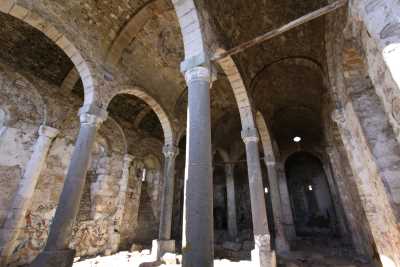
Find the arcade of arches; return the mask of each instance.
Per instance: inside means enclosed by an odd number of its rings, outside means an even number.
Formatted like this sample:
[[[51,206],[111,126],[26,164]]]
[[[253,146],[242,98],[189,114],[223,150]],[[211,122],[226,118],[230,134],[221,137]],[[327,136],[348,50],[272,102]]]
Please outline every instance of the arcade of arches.
[[[128,266],[182,265],[186,267],[233,266],[292,267],[315,266],[400,267],[400,3],[394,0],[329,1],[259,0],[130,0],[123,1],[89,0],[60,1],[48,0],[0,0],[0,266],[64,267],[95,266],[83,263],[95,258],[97,263],[120,255]],[[329,6],[334,8],[315,18],[261,42],[256,38],[310,13]],[[104,264],[100,266],[126,266],[119,263]]]

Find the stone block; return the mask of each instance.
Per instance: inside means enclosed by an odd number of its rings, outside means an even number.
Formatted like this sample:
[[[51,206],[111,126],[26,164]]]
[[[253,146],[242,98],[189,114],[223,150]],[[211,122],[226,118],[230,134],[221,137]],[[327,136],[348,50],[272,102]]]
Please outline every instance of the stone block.
[[[153,258],[159,260],[166,252],[173,253],[175,252],[175,240],[153,240],[152,243],[152,249],[151,254]]]
[[[170,264],[177,264],[177,259],[176,254],[172,253],[166,253],[161,257],[161,261],[164,263],[169,265]]]
[[[257,267],[262,267],[266,266],[271,267],[277,267],[276,255],[274,251],[272,251],[261,249],[256,248],[251,251],[251,260],[254,266]]]

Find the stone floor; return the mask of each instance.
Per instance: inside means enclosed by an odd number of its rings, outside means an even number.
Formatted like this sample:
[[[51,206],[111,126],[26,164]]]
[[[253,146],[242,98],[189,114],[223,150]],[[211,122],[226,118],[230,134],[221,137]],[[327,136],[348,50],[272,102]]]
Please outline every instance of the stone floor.
[[[124,251],[110,256],[100,256],[95,258],[89,259],[82,259],[76,258],[73,267],[144,267],[167,266],[181,266],[179,263],[181,259],[181,255],[170,254],[166,255],[165,260],[168,263],[154,262],[149,250],[144,250],[140,252],[135,251],[133,252]],[[214,260],[214,267],[248,267],[252,264],[248,261],[234,262],[225,259],[223,260]]]
[[[286,255],[280,255],[278,258],[278,267],[372,267],[375,266],[362,258],[356,256],[351,246],[333,238],[327,242],[326,238],[319,239],[315,238],[301,238],[292,244],[292,250]],[[167,254],[163,257],[163,262],[154,262],[149,249],[142,249],[144,250],[130,252],[126,251],[110,256],[101,256],[89,259],[81,259],[77,258],[73,267],[141,267],[166,266],[180,266],[181,259],[181,255]],[[230,250],[225,248],[225,251],[222,250],[223,247],[216,246],[217,255],[224,258],[237,259],[249,258],[249,253],[239,253],[242,251],[236,251],[233,246],[229,246]],[[218,260],[214,261],[214,267],[251,267],[251,261],[231,261],[226,259]]]

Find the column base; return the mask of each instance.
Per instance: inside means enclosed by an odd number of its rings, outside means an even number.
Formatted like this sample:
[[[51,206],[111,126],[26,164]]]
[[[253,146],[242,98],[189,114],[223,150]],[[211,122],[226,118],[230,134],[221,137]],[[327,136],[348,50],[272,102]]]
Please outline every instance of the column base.
[[[271,251],[270,240],[270,236],[268,235],[256,235],[255,237],[254,235],[255,243],[255,247],[251,252],[251,257],[252,265],[255,267],[276,267],[277,265],[276,260],[276,256],[275,251]]]
[[[151,253],[152,257],[156,260],[158,260],[166,253],[175,253],[175,240],[153,240],[152,243],[152,249]]]
[[[30,267],[72,267],[74,258],[75,256],[75,250],[67,249],[66,250],[44,251],[38,255],[34,261],[28,266]]]

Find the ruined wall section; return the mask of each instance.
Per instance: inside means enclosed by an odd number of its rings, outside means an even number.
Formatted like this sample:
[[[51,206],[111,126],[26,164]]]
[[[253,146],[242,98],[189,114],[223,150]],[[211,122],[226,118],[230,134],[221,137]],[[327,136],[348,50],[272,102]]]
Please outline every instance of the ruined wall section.
[[[135,132],[131,129],[127,129],[126,134],[128,141],[128,152],[135,157],[128,186],[128,194],[123,221],[128,223],[123,224],[121,230],[122,236],[121,247],[126,249],[134,245],[141,247],[151,245],[152,239],[157,239],[160,216],[161,197],[163,178],[163,167],[162,142],[157,139],[144,136],[140,133]]]

